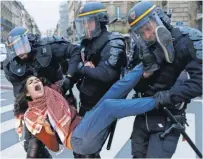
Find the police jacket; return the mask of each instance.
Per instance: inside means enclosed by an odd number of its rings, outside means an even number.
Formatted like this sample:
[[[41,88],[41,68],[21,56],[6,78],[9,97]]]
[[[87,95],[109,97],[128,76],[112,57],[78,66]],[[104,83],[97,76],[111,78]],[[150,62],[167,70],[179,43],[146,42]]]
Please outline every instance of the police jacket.
[[[202,95],[202,63],[201,65],[202,59],[202,35],[200,31],[196,29],[187,27],[177,28],[179,27],[170,29],[172,36],[174,39],[175,59],[173,63],[159,62],[160,69],[153,74],[150,78],[146,79],[142,79],[135,89],[137,92],[141,92],[143,96],[153,96],[156,92],[161,91],[167,90],[165,97],[167,97],[167,104],[175,105],[183,102],[188,103],[191,99],[196,97]],[[187,71],[190,78],[181,82],[180,84],[174,85],[178,77],[183,70]],[[159,60],[158,54],[164,52],[159,51],[158,52],[159,48],[154,49],[154,53]],[[154,110],[148,113],[151,114],[157,113],[159,114],[157,110]]]
[[[80,83],[78,89],[79,87],[81,101],[83,104],[87,104],[91,106],[94,106],[98,101],[105,93],[111,86],[112,84],[120,78],[121,69],[126,65],[126,61],[125,46],[124,38],[118,33],[111,33],[109,32],[105,29],[104,28],[100,36],[96,38],[91,41],[83,41],[85,42],[81,45],[85,48],[80,50],[83,50],[82,55],[84,55],[84,61],[90,61],[94,64],[95,68],[85,67],[82,68],[83,73],[84,71],[84,76]]]

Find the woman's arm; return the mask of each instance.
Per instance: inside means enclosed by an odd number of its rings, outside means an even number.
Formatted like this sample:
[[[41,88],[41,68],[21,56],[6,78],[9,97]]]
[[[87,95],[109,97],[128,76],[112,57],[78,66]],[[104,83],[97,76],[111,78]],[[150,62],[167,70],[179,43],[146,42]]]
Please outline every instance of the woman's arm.
[[[42,127],[41,132],[35,135],[38,139],[42,141],[48,148],[49,149],[52,151],[56,152],[59,151],[59,144],[56,138],[56,136],[51,134],[50,136],[50,134],[46,132],[45,127]]]
[[[53,132],[49,123],[46,119],[45,117],[41,116],[39,116],[37,120],[37,123],[42,125],[43,126],[39,134],[38,132],[36,135],[36,137],[40,140],[51,150],[55,152],[57,152],[59,149],[59,144],[56,137],[54,132]]]
[[[46,133],[51,134],[49,135],[54,135],[55,137],[55,133],[53,132],[49,123],[46,119],[45,117],[41,116],[39,116],[37,120],[37,123],[43,125],[45,129]]]

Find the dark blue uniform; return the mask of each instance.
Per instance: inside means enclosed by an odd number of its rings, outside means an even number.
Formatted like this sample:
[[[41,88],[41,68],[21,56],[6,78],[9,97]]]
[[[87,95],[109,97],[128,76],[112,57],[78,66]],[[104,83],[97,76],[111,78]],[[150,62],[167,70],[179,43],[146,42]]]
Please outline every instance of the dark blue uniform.
[[[182,102],[188,103],[191,99],[196,97],[202,95],[202,43],[202,35],[200,31],[193,28],[184,27],[178,28],[174,28],[172,26],[170,31],[174,40],[173,44],[175,51],[175,59],[173,63],[164,62],[160,59],[163,52],[159,51],[159,46],[151,47],[151,51],[156,55],[157,61],[161,68],[155,72],[152,76],[146,79],[142,79],[135,89],[138,95],[139,93],[143,96],[152,96],[158,92],[162,94],[161,98],[159,100],[163,102],[166,107],[171,108],[171,112],[178,117],[185,114],[186,105],[176,109],[172,109],[175,107],[170,107],[170,105],[176,106],[180,106]],[[138,115],[135,120],[134,125],[132,136],[132,155],[136,158],[151,158],[164,157],[171,158],[176,149],[177,144],[180,134],[177,130],[172,130],[162,141],[158,136],[165,131],[171,124],[166,115],[160,110],[153,110],[149,112],[142,115]],[[187,71],[189,75],[189,79],[183,79],[178,81],[177,80],[178,77],[183,70]],[[135,54],[134,57],[138,57]]]
[[[68,66],[68,70],[66,74],[73,76],[77,70],[78,63],[81,61],[80,51],[77,45],[73,45],[62,38],[56,37],[48,37],[41,39],[33,46],[31,51],[29,54],[29,58],[25,61],[20,60],[17,56],[12,62],[6,59],[4,63],[4,69],[6,77],[13,85],[14,96],[20,93],[21,87],[22,89],[21,82],[25,79],[30,75],[34,75],[40,77],[44,77],[53,83],[57,81],[62,79],[63,77],[62,69],[60,63],[65,59],[69,59]],[[43,143],[35,138],[25,127],[25,140],[24,147],[27,153],[27,158],[50,158],[51,156],[45,148]]]
[[[118,33],[111,33],[106,30],[106,28],[103,28],[101,35],[92,41],[91,42],[87,40],[81,45],[84,49],[84,55],[85,61],[91,61],[95,66],[95,68],[85,67],[81,68],[81,72],[83,72],[84,76],[78,85],[78,88],[80,92],[80,98],[81,102],[80,113],[83,116],[85,112],[90,110],[100,99],[112,85],[116,81],[120,78],[121,70],[126,64],[126,60],[125,47],[124,38]]]
[[[72,44],[61,38],[57,37],[48,37],[41,39],[32,49],[31,53],[29,53],[29,59],[25,61],[22,61],[16,57],[15,60],[11,62],[7,59],[4,63],[4,69],[6,77],[12,84],[14,88],[14,96],[19,93],[19,91],[21,87],[20,85],[23,80],[30,75],[35,75],[40,77],[44,77],[51,81],[51,82],[55,82],[58,80],[62,79],[62,75],[60,63],[61,62],[65,59],[69,59],[69,64],[68,62],[69,67],[67,73],[65,74],[69,74],[73,76],[77,69],[78,64],[81,60],[80,53],[78,46]]]

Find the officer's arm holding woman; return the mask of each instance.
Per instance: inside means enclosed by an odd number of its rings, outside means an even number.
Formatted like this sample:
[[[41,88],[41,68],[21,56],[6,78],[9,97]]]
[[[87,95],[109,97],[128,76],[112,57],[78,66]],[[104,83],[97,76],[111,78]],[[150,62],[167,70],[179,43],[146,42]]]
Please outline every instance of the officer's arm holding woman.
[[[80,66],[79,71],[80,73],[89,78],[100,81],[104,82],[108,82],[116,80],[120,75],[120,70],[121,68],[124,64],[123,59],[125,59],[125,45],[123,41],[118,39],[115,39],[110,42],[103,48],[103,52],[104,52],[108,51],[109,53],[108,54],[106,53],[108,56],[104,58],[94,67],[85,66],[85,64]]]
[[[73,77],[77,69],[78,64],[81,60],[80,50],[79,46],[72,44],[69,42],[65,40],[63,40],[65,42],[59,43],[53,43],[51,46],[53,54],[53,55],[56,59],[62,61],[60,60],[68,59],[68,69],[66,75],[70,77]],[[60,38],[58,37],[54,37],[59,39],[59,41],[63,39]]]
[[[65,93],[71,86],[71,83],[69,79],[73,76],[76,71],[78,63],[80,62],[80,55],[79,48],[73,45],[62,38],[54,37],[50,37],[40,38],[30,33],[26,28],[22,27],[16,27],[9,33],[7,42],[8,52],[7,58],[4,63],[4,69],[6,78],[12,83],[13,87],[14,97],[22,91],[22,86],[21,82],[30,75],[34,75],[40,77],[44,77],[52,83],[60,80],[59,85],[63,87]],[[25,126],[25,138],[24,147],[27,153],[27,157],[31,158],[32,157],[45,157],[47,158],[51,156],[42,143],[30,133]],[[60,65],[60,61],[68,58],[70,62],[70,66],[67,73],[67,78],[63,79],[62,71]]]

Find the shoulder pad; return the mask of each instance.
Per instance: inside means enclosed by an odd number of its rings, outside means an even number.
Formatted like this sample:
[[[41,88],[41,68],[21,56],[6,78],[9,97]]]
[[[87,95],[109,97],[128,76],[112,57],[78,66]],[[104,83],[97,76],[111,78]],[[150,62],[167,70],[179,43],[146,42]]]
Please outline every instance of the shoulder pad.
[[[3,66],[5,67],[8,66],[8,65],[10,62],[7,57],[3,62]]]
[[[186,26],[175,26],[175,28],[179,28],[180,32],[185,35],[186,34],[188,34],[190,29],[192,29]]]
[[[109,43],[111,47],[120,48],[126,47],[125,46],[124,38],[120,33],[116,32],[114,32],[109,35],[109,40],[110,42]]]
[[[196,57],[199,61],[200,60],[201,63],[203,59],[202,50],[197,50],[196,53]]]
[[[108,35],[108,39],[111,40],[116,39],[120,39],[124,40],[124,37],[118,32],[112,32],[112,33]]]
[[[189,45],[187,47],[190,53],[193,58],[194,59],[200,61],[202,61],[202,35],[201,31],[197,30],[199,29],[192,28],[185,26],[179,26],[175,28],[179,28],[181,33],[184,35],[186,35],[187,34],[189,38],[192,41],[188,43]]]
[[[201,50],[202,48],[202,43],[203,41],[201,40],[197,41],[195,41],[194,40],[193,45],[196,50]]]
[[[16,61],[12,61],[9,66],[9,70],[14,74],[18,76],[23,76],[25,74],[26,70],[26,64],[20,65],[22,64],[17,63]]]
[[[68,42],[68,40],[67,40],[63,37],[58,36],[54,36],[52,37],[56,40],[54,41],[61,42]]]
[[[199,29],[191,28],[189,31],[189,36],[190,40],[194,41],[193,42],[193,46],[195,50],[194,56],[195,58],[196,59],[201,62],[202,62],[203,59],[202,54],[202,44],[203,40],[202,39],[202,35],[201,31],[197,30]]]
[[[63,42],[65,43],[69,42],[62,37],[56,36],[48,36],[50,37],[45,37],[40,39],[38,43],[40,45],[45,45],[50,44]]]
[[[186,34],[188,34],[190,39],[193,40],[201,40],[202,39],[202,35],[201,31],[197,30],[199,29],[192,28],[185,26],[179,26],[175,28],[179,28],[181,32],[181,33],[185,35]]]
[[[199,60],[203,60],[202,53],[202,44],[203,40],[199,40],[197,41],[193,41],[193,46],[196,51],[196,55],[195,53],[197,59]]]
[[[119,39],[113,39],[115,40],[111,40],[109,43],[111,47],[120,48],[124,48],[125,46],[125,44],[123,40]]]
[[[202,35],[201,31],[200,31],[197,29],[193,28],[189,30],[189,38],[192,40],[201,40],[202,39]]]

